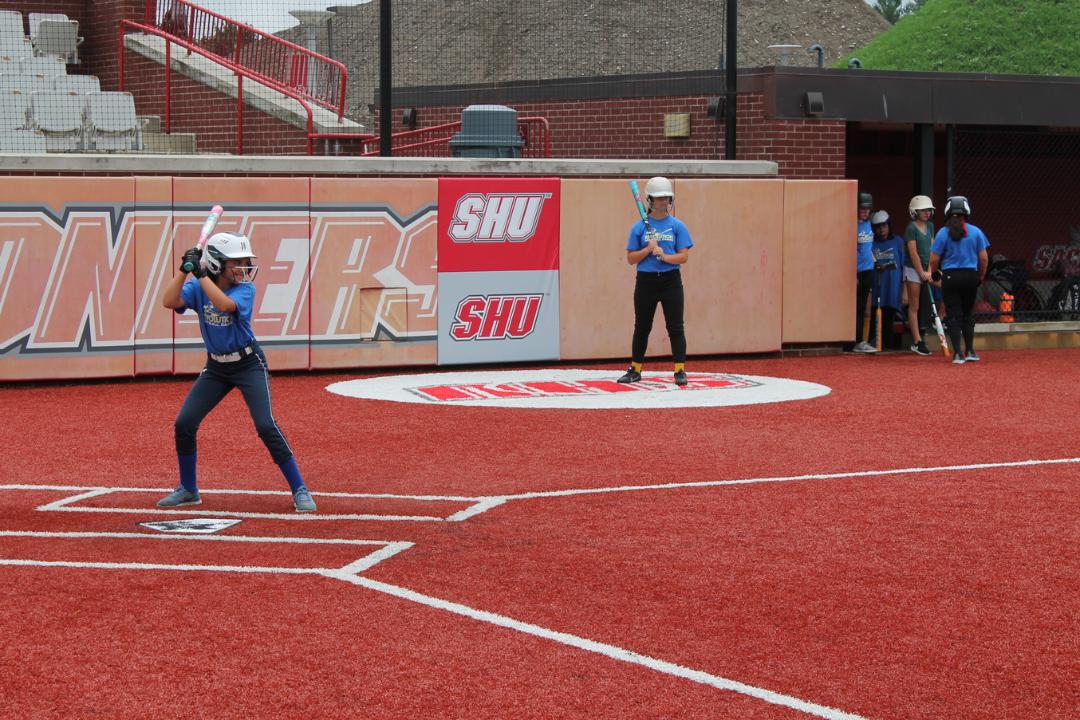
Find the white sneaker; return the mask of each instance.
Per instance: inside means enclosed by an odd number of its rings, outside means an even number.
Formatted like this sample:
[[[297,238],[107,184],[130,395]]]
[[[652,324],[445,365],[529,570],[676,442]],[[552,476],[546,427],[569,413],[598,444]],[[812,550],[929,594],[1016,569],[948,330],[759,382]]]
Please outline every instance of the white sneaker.
[[[952,362],[954,364],[965,364],[965,359],[960,353],[955,353]]]
[[[877,351],[876,347],[872,345],[865,341],[861,341],[853,347],[853,352],[862,353],[876,353]]]

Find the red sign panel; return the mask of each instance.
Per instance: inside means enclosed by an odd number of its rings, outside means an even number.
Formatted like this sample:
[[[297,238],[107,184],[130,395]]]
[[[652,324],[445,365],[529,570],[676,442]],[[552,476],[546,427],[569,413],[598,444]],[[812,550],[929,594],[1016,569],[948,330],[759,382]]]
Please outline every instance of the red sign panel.
[[[559,178],[440,178],[438,193],[438,272],[447,272],[558,270],[559,265]]]

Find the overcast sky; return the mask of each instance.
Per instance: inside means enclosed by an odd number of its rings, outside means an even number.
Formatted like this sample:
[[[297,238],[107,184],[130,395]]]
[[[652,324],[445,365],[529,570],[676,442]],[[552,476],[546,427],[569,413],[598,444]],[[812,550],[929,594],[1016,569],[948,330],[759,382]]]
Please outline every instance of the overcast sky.
[[[261,2],[254,0],[194,0],[196,4],[227,16],[235,20],[246,23],[266,32],[276,32],[299,23],[289,14],[289,10],[322,10],[329,6],[362,4],[362,0],[265,0]]]

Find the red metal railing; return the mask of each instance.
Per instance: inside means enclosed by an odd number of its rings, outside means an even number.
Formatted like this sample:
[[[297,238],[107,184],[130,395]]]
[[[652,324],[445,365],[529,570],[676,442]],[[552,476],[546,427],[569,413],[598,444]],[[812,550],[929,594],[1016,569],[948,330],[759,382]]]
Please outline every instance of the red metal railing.
[[[166,39],[164,68],[165,76],[165,115],[163,125],[165,133],[171,133],[172,98],[171,83],[172,72],[171,57],[171,47],[173,43],[203,56],[237,74],[237,139],[236,154],[243,154],[243,77],[261,82],[265,81],[243,67],[235,65],[209,52],[158,29],[128,20],[121,20],[119,28],[119,88],[122,92],[125,88],[125,58],[124,37],[126,29],[133,29],[141,33],[157,35]],[[276,87],[279,92],[298,101],[307,113],[307,155],[313,154],[313,143],[314,129],[313,112],[309,102],[298,93],[292,92],[286,88]]]
[[[392,137],[392,155],[396,157],[451,157],[452,151],[449,142],[455,134],[461,130],[461,121],[396,133]],[[547,119],[543,117],[519,117],[518,122],[518,133],[523,139],[522,158],[549,158],[551,154],[551,142],[550,129]],[[379,137],[373,137],[362,142],[360,153],[363,157],[379,155]]]
[[[269,85],[287,88],[301,98],[337,112],[339,121],[344,117],[347,71],[343,64],[272,34],[264,32],[184,0],[146,0],[143,24],[168,34],[189,50],[220,59],[226,66],[246,68],[247,76]]]

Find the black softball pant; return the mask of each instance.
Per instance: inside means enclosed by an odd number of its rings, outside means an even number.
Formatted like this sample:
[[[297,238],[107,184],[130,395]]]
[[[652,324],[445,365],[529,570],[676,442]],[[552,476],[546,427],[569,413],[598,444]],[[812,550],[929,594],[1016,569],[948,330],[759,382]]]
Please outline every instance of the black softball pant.
[[[961,353],[961,335],[967,352],[974,351],[974,328],[975,324],[973,309],[976,300],[979,283],[978,271],[974,269],[950,269],[942,271],[942,288],[946,310],[947,329],[954,352]]]
[[[638,272],[634,294],[635,320],[632,344],[632,362],[644,363],[648,340],[653,324],[657,303],[662,306],[674,362],[683,364],[686,359],[686,342],[684,328],[684,293],[680,270],[676,269],[668,272]]]
[[[220,363],[210,358],[191,388],[175,421],[175,442],[178,455],[191,455],[197,451],[196,435],[201,422],[234,387],[240,389],[258,434],[278,466],[294,455],[272,414],[269,370],[262,350],[257,351],[233,363]],[[235,439],[231,436],[225,440],[226,444],[234,443]]]
[[[865,321],[864,320],[873,286],[873,270],[867,270],[857,272],[856,320],[855,335],[855,344],[869,339],[869,330],[868,337],[864,338],[863,336]]]

